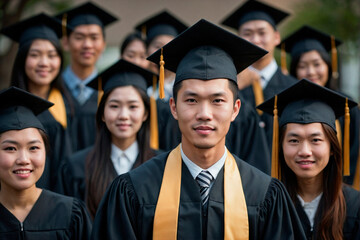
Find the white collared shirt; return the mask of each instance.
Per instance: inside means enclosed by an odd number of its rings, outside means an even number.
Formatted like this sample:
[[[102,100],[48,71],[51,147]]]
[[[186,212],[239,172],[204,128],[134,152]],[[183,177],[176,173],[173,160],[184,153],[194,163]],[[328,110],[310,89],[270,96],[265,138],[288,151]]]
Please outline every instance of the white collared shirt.
[[[217,176],[221,169],[224,165],[227,155],[227,150],[225,146],[224,145],[225,150],[223,155],[217,162],[207,169],[203,169],[197,165],[186,156],[183,151],[182,146],[183,145],[180,145],[181,149],[181,153],[182,159],[185,164],[189,170],[193,178],[196,179],[196,178],[201,171],[206,170],[210,172],[210,173],[215,180]],[[213,184],[216,181],[212,181],[210,185],[210,189],[211,188]]]
[[[313,230],[314,221],[316,212],[321,198],[323,193],[322,193],[310,202],[305,202],[301,197],[301,196],[297,194],[298,200],[299,198],[300,203],[309,219],[311,227],[311,230]]]
[[[114,167],[118,175],[125,173],[131,170],[136,160],[139,153],[139,149],[137,141],[135,141],[131,146],[124,151],[123,151],[113,144],[111,146],[111,159]]]
[[[265,88],[277,70],[278,66],[275,60],[276,59],[272,59],[272,61],[264,68],[260,70],[257,69],[251,66],[249,68],[254,71],[258,73],[260,75],[261,79],[261,85],[264,90]]]

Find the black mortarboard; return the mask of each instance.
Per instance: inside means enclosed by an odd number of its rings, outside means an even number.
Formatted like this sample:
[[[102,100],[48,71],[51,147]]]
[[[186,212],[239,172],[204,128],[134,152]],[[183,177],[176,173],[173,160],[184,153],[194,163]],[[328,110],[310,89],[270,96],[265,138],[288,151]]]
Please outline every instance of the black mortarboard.
[[[44,39],[53,41],[58,42],[62,35],[62,27],[60,22],[53,18],[43,13],[37,15],[27,19],[23,20],[5,28],[1,30],[2,33],[18,43],[19,41],[19,47],[23,46],[26,43],[35,39]]]
[[[137,25],[135,28],[143,33],[146,38],[147,43],[149,43],[156,37],[160,35],[168,35],[176,37],[176,36],[182,32],[187,29],[188,26],[186,25],[177,18],[171,13],[170,13],[166,10],[165,10],[151,17]]]
[[[237,30],[242,24],[248,21],[255,20],[264,20],[268,22],[276,29],[276,25],[289,15],[289,14],[281,10],[266,4],[253,0],[249,0],[232,13],[232,14],[222,21],[222,25],[223,24]]]
[[[239,37],[203,19],[202,19],[181,34],[155,53],[148,57],[148,60],[158,64],[163,58],[165,62],[164,67],[171,71],[176,72],[175,85],[183,80],[192,78],[195,79],[208,80],[220,78],[225,78],[233,81],[237,84],[237,74],[267,53],[266,51]],[[160,84],[161,82],[161,70],[162,64],[160,63]]]
[[[109,24],[117,20],[117,18],[98,6],[91,2],[87,2],[83,4],[71,9],[56,15],[55,17],[59,19],[63,22],[63,25],[69,25],[73,30],[77,26],[81,25],[85,25],[94,24],[99,25],[102,29]]]
[[[338,93],[332,90],[314,83],[306,79],[303,79],[290,87],[256,107],[261,110],[270,114],[274,115],[273,144],[273,162],[278,160],[278,156],[274,156],[278,151],[278,136],[279,128],[289,123],[309,124],[310,123],[324,123],[330,126],[336,132],[335,120],[339,117],[345,115],[344,147],[344,159],[346,159],[345,152],[348,154],[349,150],[346,144],[349,132],[349,109],[358,105],[357,103]],[[271,174],[276,177],[276,172]],[[277,126],[277,119],[279,115],[279,120]]]
[[[10,87],[0,92],[0,133],[2,133],[11,130],[21,130],[27,128],[37,128],[46,131],[36,116],[40,113],[46,110],[54,104],[16,87]]]

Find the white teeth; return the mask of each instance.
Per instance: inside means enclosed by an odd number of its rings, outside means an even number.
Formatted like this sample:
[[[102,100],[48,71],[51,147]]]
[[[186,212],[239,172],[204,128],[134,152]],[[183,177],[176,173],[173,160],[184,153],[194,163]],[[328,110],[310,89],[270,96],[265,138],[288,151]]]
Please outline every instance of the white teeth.
[[[32,171],[28,170],[19,170],[14,172],[17,174],[24,174],[29,173]]]

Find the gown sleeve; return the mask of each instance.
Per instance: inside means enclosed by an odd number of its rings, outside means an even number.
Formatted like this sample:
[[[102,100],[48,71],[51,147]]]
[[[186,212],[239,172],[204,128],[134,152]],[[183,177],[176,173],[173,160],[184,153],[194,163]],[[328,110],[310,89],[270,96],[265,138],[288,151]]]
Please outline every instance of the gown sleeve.
[[[72,235],[71,239],[78,240],[85,240],[90,239],[91,232],[92,228],[92,222],[89,215],[87,210],[84,204],[81,200],[74,198],[72,211],[71,222],[71,235]]]
[[[124,174],[117,177],[110,186],[99,205],[95,218],[91,238],[95,240],[100,239],[127,239],[125,240],[137,239],[137,233],[139,233],[136,228],[136,221],[137,211],[139,208],[139,204],[130,178],[128,174]]]
[[[297,214],[294,206],[290,197],[285,189],[284,185],[276,179],[272,179],[267,192],[263,203],[260,207],[259,216],[259,227],[261,235],[253,239],[295,239],[293,240],[302,239],[306,239],[300,220]]]

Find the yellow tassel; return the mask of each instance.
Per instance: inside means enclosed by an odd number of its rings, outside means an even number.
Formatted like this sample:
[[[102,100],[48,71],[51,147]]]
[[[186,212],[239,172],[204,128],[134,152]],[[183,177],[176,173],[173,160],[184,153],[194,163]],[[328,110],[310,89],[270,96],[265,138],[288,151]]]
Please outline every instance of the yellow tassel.
[[[349,154],[350,148],[349,138],[350,124],[350,114],[348,104],[348,98],[346,98],[345,109],[344,131],[344,140],[343,149],[344,167],[344,176],[349,176],[350,174],[350,152]]]
[[[165,61],[163,59],[163,48],[161,48],[160,63],[159,80],[159,95],[160,99],[164,99],[165,98],[164,85],[164,77],[165,79],[164,69]]]
[[[62,19],[62,32],[63,36],[67,36],[67,32],[66,28],[67,24],[67,15],[68,14],[64,13]]]
[[[142,25],[141,30],[142,38],[145,39],[146,39],[147,32],[146,25]]]
[[[275,95],[274,107],[273,114],[274,112],[273,127],[273,133],[272,152],[272,161],[271,172],[271,176],[275,178],[280,179],[280,177],[278,153],[279,147],[278,149],[279,139],[279,133],[278,118],[277,99],[277,95]]]
[[[98,81],[98,100],[97,102],[99,106],[102,97],[104,93],[103,94],[102,85],[102,80],[99,76]]]
[[[255,101],[256,106],[259,105],[264,102],[263,91],[261,86],[260,81],[256,80],[254,80],[252,84],[253,90]],[[260,109],[256,109],[259,115],[261,116],[263,113]]]
[[[282,73],[286,75],[290,74],[288,72],[286,58],[285,43],[282,43],[281,46],[281,65]]]
[[[332,59],[332,76],[334,79],[338,79],[339,75],[338,70],[337,55],[337,51],[336,47],[335,40],[334,36],[331,36],[331,49],[332,57],[331,55]]]
[[[159,148],[158,125],[157,112],[157,108],[156,101],[154,97],[155,92],[156,88],[157,79],[155,75],[153,77],[153,94],[154,95],[150,96],[150,147],[153,149],[158,150]]]
[[[359,191],[360,191],[360,153],[358,156],[356,167],[355,173],[353,181],[353,188]]]

